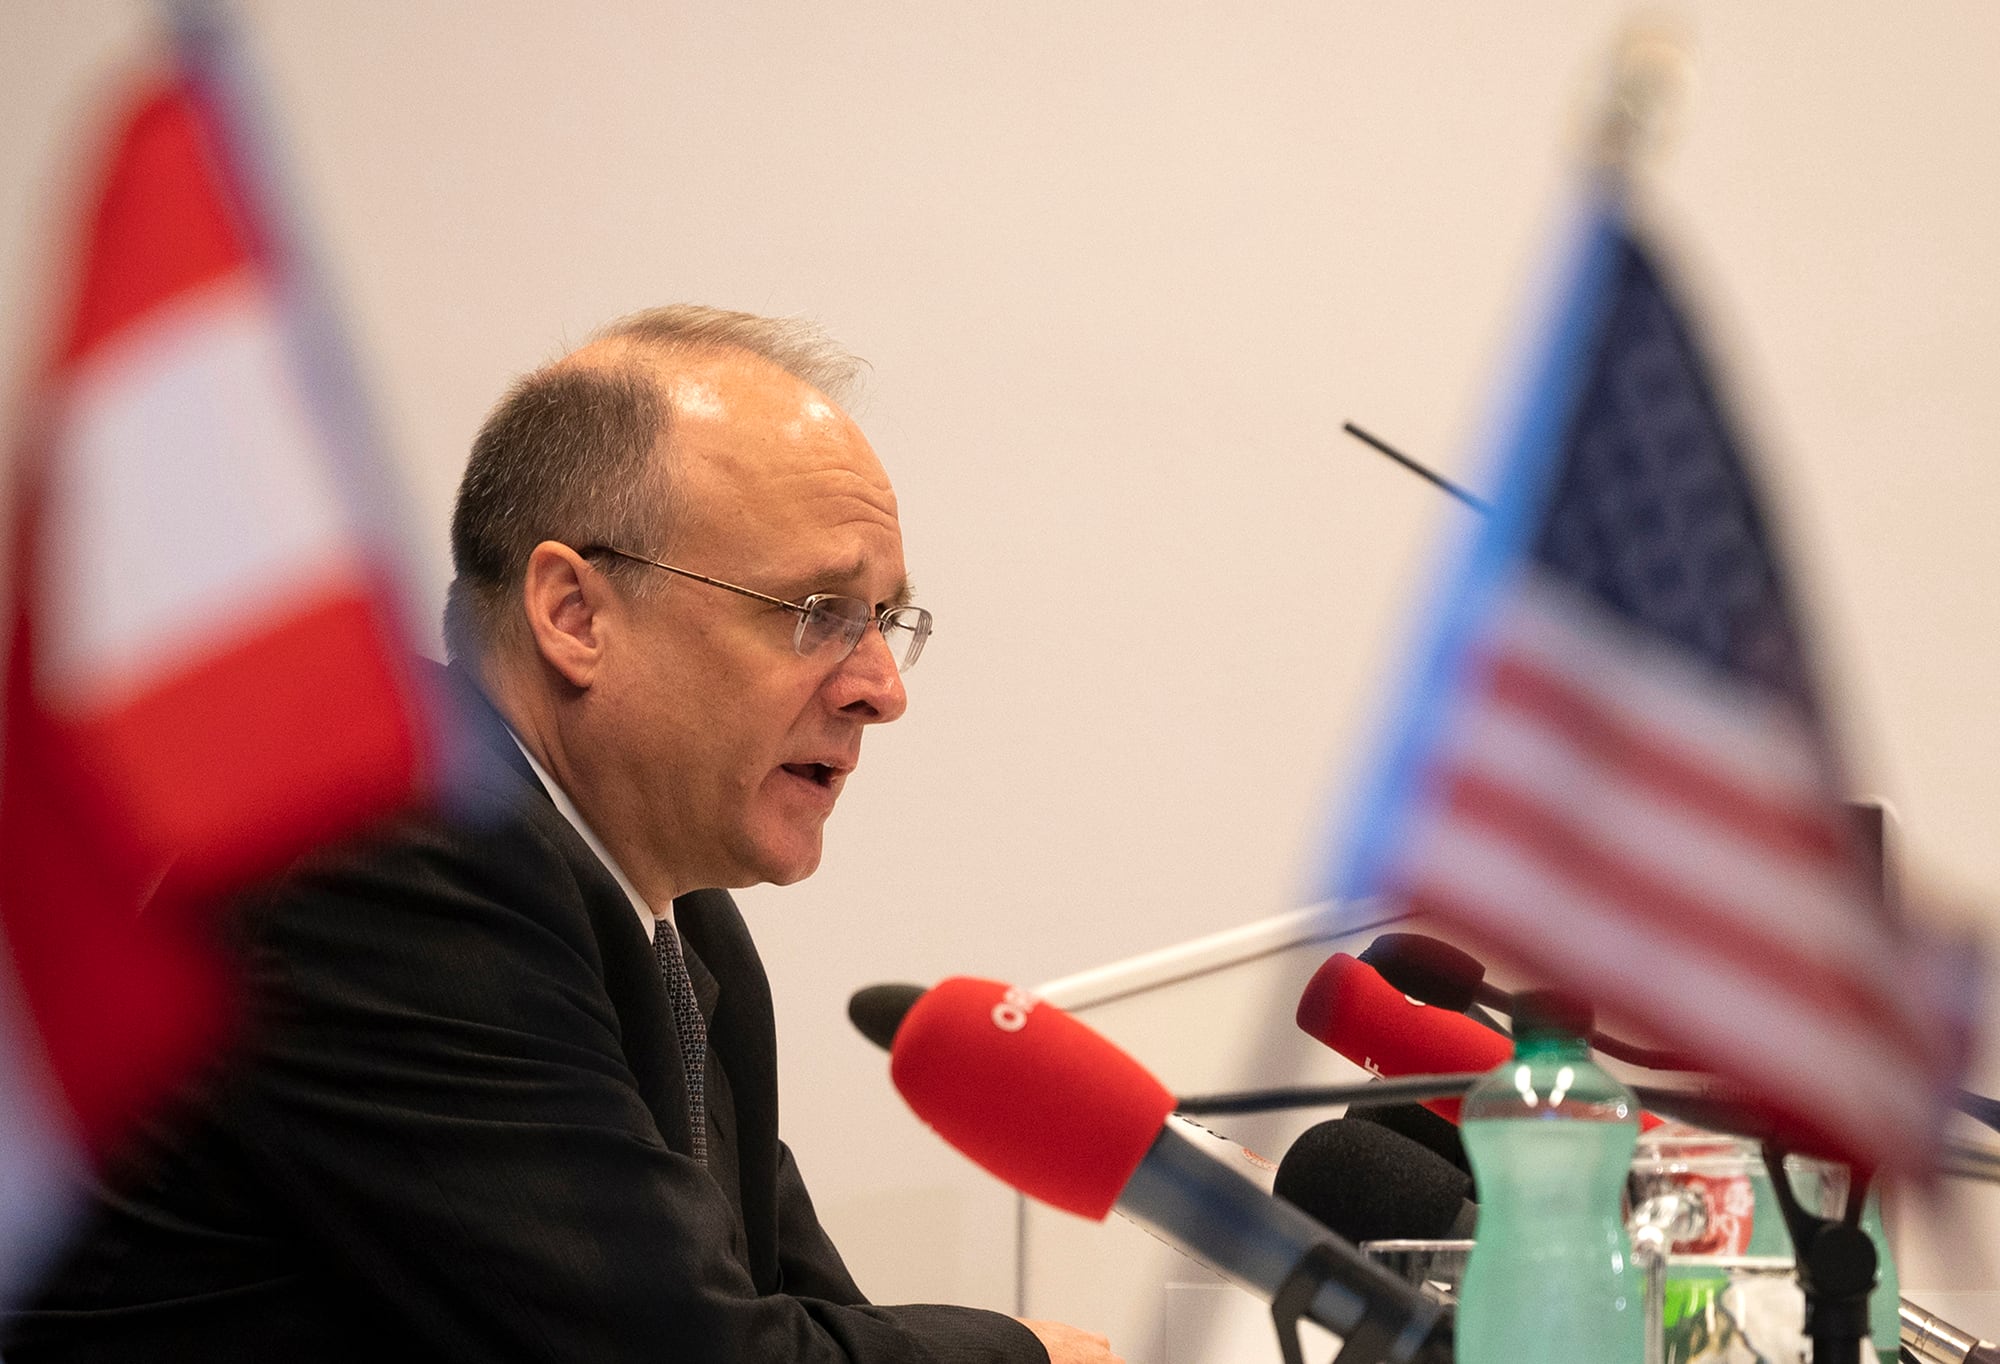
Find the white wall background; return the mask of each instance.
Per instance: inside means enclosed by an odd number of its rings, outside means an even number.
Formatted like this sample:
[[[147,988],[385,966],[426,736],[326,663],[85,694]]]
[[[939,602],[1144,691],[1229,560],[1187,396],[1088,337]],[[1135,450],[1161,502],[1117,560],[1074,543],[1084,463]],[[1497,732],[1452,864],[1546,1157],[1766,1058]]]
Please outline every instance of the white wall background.
[[[1303,904],[1316,833],[1374,727],[1438,537],[1462,511],[1338,434],[1350,416],[1449,468],[1461,468],[1562,205],[1583,116],[1627,7],[1604,0],[1380,4],[1351,0],[1089,0],[983,5],[884,0],[597,1],[245,0],[247,21],[424,533],[425,601],[442,601],[447,507],[471,432],[507,381],[615,314],[675,298],[819,317],[876,367],[861,417],[900,488],[913,571],[941,623],[904,723],[873,736],[814,881],[745,898],[779,994],[790,1137],[864,1284],[881,1297],[1007,1302],[1007,1196],[915,1125],[842,1012],[857,985],[966,972],[1037,981]],[[1853,0],[1691,0],[1672,9],[1695,38],[1699,88],[1654,184],[1777,483],[1849,709],[1858,776],[1900,809],[1913,876],[1950,899],[2000,904],[2000,725],[1994,722],[2000,462],[2000,8],[1982,0],[1892,6]],[[39,344],[53,244],[74,208],[71,179],[124,71],[145,56],[151,11],[137,0],[0,2],[0,371],[18,377]]]

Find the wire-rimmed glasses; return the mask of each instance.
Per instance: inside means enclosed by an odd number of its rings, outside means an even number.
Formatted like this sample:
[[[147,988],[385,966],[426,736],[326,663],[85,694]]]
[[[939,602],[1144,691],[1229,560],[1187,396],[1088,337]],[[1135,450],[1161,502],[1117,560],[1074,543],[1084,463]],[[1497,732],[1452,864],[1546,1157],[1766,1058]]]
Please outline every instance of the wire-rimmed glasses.
[[[933,629],[930,611],[915,605],[888,606],[878,612],[862,599],[818,592],[799,602],[788,601],[608,545],[596,544],[577,549],[580,555],[609,554],[789,610],[799,615],[792,639],[795,652],[804,657],[819,657],[824,650],[837,649],[837,662],[851,655],[870,625],[880,631],[900,672],[913,669]]]

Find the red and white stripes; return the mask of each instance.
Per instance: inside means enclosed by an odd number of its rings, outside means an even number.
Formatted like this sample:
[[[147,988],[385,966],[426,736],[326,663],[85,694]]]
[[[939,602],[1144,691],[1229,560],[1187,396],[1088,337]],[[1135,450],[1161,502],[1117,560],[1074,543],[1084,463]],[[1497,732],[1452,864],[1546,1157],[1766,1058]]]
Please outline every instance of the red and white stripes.
[[[1489,950],[1536,977],[1588,985],[1606,1011],[1697,1053],[1820,1136],[1921,1158],[1934,1118],[1941,1037],[1928,1033],[1896,975],[1903,944],[1870,895],[1854,854],[1831,764],[1811,718],[1640,635],[1561,583],[1526,569],[1477,647],[1394,878],[1411,907],[1459,922]]]

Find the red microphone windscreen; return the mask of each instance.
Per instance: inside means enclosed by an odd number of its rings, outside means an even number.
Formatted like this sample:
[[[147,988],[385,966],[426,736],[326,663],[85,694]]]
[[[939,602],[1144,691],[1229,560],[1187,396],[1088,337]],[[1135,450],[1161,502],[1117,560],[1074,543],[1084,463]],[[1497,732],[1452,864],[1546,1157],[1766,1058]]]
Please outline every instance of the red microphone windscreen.
[[[1345,953],[1335,953],[1316,971],[1301,997],[1295,1019],[1303,1031],[1373,1074],[1388,1077],[1486,1071],[1498,1066],[1513,1054],[1511,1041],[1463,1014],[1411,1001],[1369,965]],[[1426,1102],[1425,1107],[1456,1124],[1462,1101],[1454,1098]],[[1641,1127],[1650,1130],[1662,1121],[1656,1115],[1641,1112]]]
[[[1078,1020],[1026,992],[999,982],[960,977],[945,980],[915,1002],[894,1035],[891,1080],[917,1115],[949,1143],[1001,1180],[1039,1200],[1099,1221],[1106,1216],[1174,1107],[1173,1095],[1133,1059]]]
[[[1487,1071],[1501,1064],[1513,1054],[1509,1040],[1461,1014],[1412,1002],[1370,966],[1344,952],[1329,957],[1312,977],[1300,999],[1295,1019],[1303,1031],[1368,1071],[1385,1077]],[[1426,1107],[1455,1123],[1459,1119],[1460,1099],[1431,1100]]]

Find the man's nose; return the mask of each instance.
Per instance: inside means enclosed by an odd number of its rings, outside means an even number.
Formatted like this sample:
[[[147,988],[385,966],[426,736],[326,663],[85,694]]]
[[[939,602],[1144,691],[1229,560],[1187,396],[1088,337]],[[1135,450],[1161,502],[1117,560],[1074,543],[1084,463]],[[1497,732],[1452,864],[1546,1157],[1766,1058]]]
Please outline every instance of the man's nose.
[[[871,626],[864,631],[852,654],[843,662],[828,684],[834,688],[833,703],[841,712],[860,718],[863,723],[885,723],[899,718],[907,708],[907,697],[900,670],[886,638],[880,630]]]

